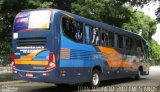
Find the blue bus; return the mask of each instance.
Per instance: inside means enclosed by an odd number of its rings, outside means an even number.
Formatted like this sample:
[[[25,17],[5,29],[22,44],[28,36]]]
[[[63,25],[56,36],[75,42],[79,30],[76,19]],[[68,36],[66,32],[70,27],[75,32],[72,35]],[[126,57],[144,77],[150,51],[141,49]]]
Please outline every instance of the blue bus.
[[[98,86],[102,80],[106,80],[120,78],[124,78],[129,77],[139,79],[141,75],[149,75],[149,65],[150,47],[146,40],[142,37],[136,34],[116,27],[96,21],[79,16],[68,12],[56,9],[36,9],[34,10],[22,11],[16,15],[14,22],[12,44],[12,61],[13,73],[18,79],[31,81],[51,83],[60,84],[73,84],[89,82],[93,86]]]

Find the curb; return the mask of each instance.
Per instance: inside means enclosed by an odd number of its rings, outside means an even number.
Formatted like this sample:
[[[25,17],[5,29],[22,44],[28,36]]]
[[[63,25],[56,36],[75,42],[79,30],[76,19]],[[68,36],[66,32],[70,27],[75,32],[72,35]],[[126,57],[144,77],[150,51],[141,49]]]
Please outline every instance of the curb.
[[[18,80],[16,81],[12,81],[0,82],[0,85],[4,84],[2,85],[6,84],[10,84],[21,83],[27,83],[29,81]]]

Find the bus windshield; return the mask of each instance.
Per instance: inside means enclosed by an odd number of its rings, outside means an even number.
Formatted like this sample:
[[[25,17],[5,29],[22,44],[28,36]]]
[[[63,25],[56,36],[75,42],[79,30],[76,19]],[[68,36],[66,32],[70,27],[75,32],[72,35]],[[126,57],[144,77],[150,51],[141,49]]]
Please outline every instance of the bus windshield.
[[[49,29],[50,27],[49,23],[50,24],[51,11],[49,10],[37,10],[39,11],[34,11],[22,12],[17,14],[14,22],[14,32],[26,30],[30,30],[43,29]]]

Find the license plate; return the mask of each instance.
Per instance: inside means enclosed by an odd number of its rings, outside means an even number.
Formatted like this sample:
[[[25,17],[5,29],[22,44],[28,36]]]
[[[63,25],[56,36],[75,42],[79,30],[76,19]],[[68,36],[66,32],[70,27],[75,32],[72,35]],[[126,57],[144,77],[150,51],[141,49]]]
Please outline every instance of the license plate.
[[[26,73],[26,77],[34,77],[32,73]]]

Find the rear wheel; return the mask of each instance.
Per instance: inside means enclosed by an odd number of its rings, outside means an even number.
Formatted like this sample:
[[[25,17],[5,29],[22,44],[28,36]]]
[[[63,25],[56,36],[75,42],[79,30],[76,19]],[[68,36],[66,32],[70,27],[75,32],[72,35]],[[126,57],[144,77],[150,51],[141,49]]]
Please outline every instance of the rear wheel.
[[[98,87],[100,83],[100,72],[97,70],[93,70],[90,84],[91,84],[92,87]]]
[[[136,76],[135,77],[136,80],[139,80],[141,77],[141,71],[139,69],[138,72]]]

